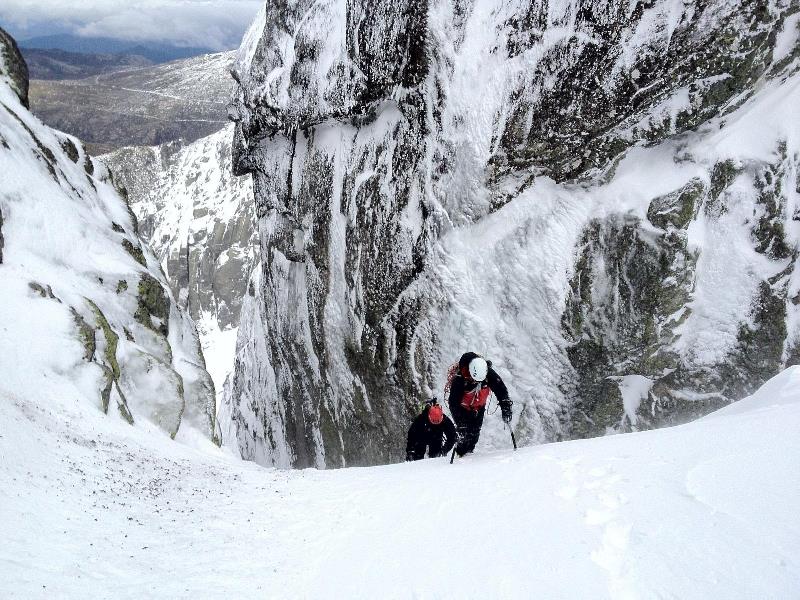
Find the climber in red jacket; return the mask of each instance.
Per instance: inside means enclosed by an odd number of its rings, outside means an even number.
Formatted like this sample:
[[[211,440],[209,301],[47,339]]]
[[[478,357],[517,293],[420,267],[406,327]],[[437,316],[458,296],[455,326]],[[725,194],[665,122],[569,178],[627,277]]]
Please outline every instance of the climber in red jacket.
[[[463,354],[458,364],[452,367],[449,379],[449,406],[457,427],[458,440],[456,446],[456,452],[460,457],[473,451],[478,441],[487,402],[492,392],[497,396],[502,418],[505,423],[510,423],[512,416],[512,405],[506,386],[498,374],[491,368],[491,364],[473,351]]]

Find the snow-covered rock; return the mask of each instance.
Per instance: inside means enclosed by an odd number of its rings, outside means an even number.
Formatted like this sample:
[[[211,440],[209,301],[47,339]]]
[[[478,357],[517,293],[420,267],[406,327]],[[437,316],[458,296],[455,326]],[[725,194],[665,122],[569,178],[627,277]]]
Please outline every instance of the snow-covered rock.
[[[261,242],[258,302],[247,303],[249,331],[262,333],[264,340],[240,339],[229,409],[243,455],[266,464],[336,466],[401,459],[405,429],[421,398],[440,393],[447,368],[465,350],[487,354],[508,384],[516,407],[515,429],[527,444],[684,421],[748,394],[783,366],[797,362],[797,222],[800,85],[797,2],[630,2],[592,0],[548,3],[406,0],[389,5],[364,1],[329,0],[313,3],[298,1],[266,6],[243,41],[234,73],[240,85],[231,113],[236,122],[234,168],[253,175]],[[487,417],[483,447],[508,443],[498,417]]]
[[[225,379],[233,370],[235,344],[242,300],[245,295],[257,248],[252,184],[249,177],[235,177],[231,170],[232,125],[217,133],[187,145],[176,142],[155,147],[127,147],[99,158],[113,171],[116,182],[126,189],[131,208],[138,218],[140,234],[155,252],[179,305],[190,315],[197,325],[208,371],[212,375],[218,394],[222,390]]]
[[[0,72],[3,78],[17,95],[21,103],[27,108],[29,105],[29,79],[28,68],[14,39],[4,30],[0,28]]]
[[[58,389],[68,396],[77,396],[94,411],[107,413],[131,424],[153,422],[169,435],[218,439],[213,382],[206,371],[194,324],[173,298],[156,258],[138,236],[136,219],[117,190],[106,166],[90,157],[77,139],[46,127],[27,110],[13,63],[22,59],[3,31],[0,40],[0,182],[0,233],[2,237],[0,261],[0,357],[0,396],[25,402]]]

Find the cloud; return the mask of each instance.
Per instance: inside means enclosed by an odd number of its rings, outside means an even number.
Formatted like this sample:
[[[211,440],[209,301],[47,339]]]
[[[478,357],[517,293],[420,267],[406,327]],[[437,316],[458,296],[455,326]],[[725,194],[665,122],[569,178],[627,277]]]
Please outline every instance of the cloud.
[[[0,22],[12,24],[19,32],[67,32],[90,37],[111,37],[134,41],[167,41],[175,45],[210,47],[216,50],[237,47],[242,36],[265,0],[142,0],[135,2],[128,0],[1,0],[0,5]]]

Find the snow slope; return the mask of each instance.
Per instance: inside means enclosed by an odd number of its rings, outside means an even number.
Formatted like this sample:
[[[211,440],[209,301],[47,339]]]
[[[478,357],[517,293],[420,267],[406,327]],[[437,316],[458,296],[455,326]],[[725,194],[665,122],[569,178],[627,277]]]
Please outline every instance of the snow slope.
[[[0,552],[0,596],[7,598],[406,598],[659,598],[792,599],[800,588],[800,518],[797,507],[800,473],[800,366],[780,373],[754,396],[699,421],[679,427],[476,455],[450,465],[446,459],[366,468],[282,471],[236,460],[208,443],[197,448],[171,443],[165,437],[102,418],[88,409],[76,390],[47,387],[36,397],[23,389],[0,400],[0,521],[6,525]]]
[[[174,439],[177,435],[217,437],[213,383],[205,368],[193,322],[176,303],[153,254],[138,236],[136,221],[107,169],[89,156],[79,140],[45,126],[25,108],[25,97],[9,84],[8,74],[16,72],[11,63],[24,64],[17,51],[0,63],[0,307],[0,393],[5,399],[24,392],[31,397],[57,390],[80,390],[79,397],[93,412],[124,420],[132,425],[156,424]],[[0,53],[13,48],[0,37]]]

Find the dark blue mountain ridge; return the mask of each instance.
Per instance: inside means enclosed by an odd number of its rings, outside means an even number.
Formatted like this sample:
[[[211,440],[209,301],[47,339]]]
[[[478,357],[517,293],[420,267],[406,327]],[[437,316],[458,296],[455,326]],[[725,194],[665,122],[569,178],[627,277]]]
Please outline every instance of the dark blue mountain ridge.
[[[55,34],[35,37],[23,40],[19,44],[22,49],[54,49],[83,54],[121,54],[142,56],[156,63],[160,63],[192,57],[213,52],[211,48],[197,47],[184,47],[158,42],[124,40],[115,38],[99,37],[83,37],[70,34]]]

